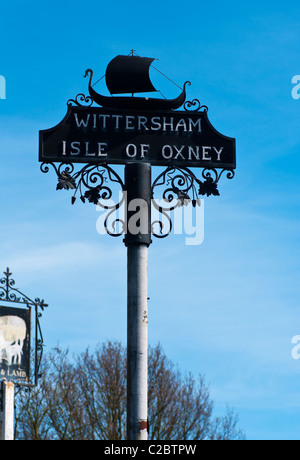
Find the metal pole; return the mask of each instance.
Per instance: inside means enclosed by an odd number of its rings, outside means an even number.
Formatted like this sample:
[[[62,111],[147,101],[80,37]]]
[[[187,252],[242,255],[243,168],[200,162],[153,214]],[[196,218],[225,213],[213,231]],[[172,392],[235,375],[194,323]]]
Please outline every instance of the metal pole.
[[[148,249],[146,245],[130,245],[128,248],[128,295],[127,328],[127,341],[128,365],[127,372],[128,376],[127,391],[127,397],[128,439],[133,440],[147,440],[147,424],[148,386],[147,382],[148,378],[148,358],[147,354],[148,342],[147,293],[147,279]]]
[[[1,384],[1,390],[2,402],[1,406],[0,440],[14,440],[14,385],[12,382],[4,381]]]
[[[147,416],[148,396],[148,310],[147,306],[148,292],[148,247],[151,242],[151,165],[143,163],[127,165],[125,169],[125,184],[127,192],[127,233],[124,241],[127,248],[127,274],[128,278],[127,303],[127,440],[148,440],[148,420]]]

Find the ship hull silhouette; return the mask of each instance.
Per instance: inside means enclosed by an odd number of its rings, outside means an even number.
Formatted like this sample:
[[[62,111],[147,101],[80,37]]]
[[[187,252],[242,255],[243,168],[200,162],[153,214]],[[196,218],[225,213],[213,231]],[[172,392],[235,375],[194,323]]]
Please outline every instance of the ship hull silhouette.
[[[141,92],[152,92],[156,91],[149,77],[149,68],[154,59],[135,56],[117,56],[108,64],[105,76],[107,88],[111,94],[119,94],[132,93],[132,96],[104,96],[95,91],[92,84],[93,72],[90,68],[86,70],[85,77],[89,77],[89,93],[93,101],[104,108],[127,109],[134,110],[167,111],[176,110],[184,104],[186,97],[186,86],[191,84],[188,80],[184,83],[182,91],[179,96],[173,99],[168,99],[133,96],[133,94]]]

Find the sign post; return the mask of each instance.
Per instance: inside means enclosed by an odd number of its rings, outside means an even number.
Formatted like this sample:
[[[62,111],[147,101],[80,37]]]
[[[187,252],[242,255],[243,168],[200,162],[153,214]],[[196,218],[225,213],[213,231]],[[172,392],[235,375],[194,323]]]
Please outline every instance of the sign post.
[[[1,407],[0,418],[1,416],[0,425],[0,440],[14,440],[14,383],[7,381],[1,381]]]
[[[76,98],[69,100],[67,114],[57,126],[39,132],[39,157],[42,172],[47,173],[51,165],[57,174],[57,190],[73,190],[72,204],[74,204],[78,195],[82,201],[96,204],[106,210],[107,216],[104,221],[105,231],[112,236],[123,236],[127,251],[127,438],[131,440],[146,440],[148,436],[147,402],[148,298],[148,249],[153,237],[164,238],[172,231],[171,211],[189,202],[195,207],[199,204],[199,196],[219,195],[218,182],[225,172],[227,179],[233,179],[236,166],[235,139],[222,135],[211,124],[207,116],[207,107],[201,105],[200,100],[185,101],[187,81],[181,93],[177,98],[170,100],[140,97],[108,97],[97,94],[92,84],[93,73],[89,68],[84,76],[89,78],[89,97],[79,93]],[[118,56],[109,63],[106,73],[106,84],[111,93],[134,93],[155,90],[148,78],[146,69],[154,59],[138,57],[138,56]],[[111,206],[111,201],[116,183],[121,189],[121,198]],[[124,181],[110,165],[125,165]],[[152,169],[156,165],[165,169],[152,181]],[[161,186],[165,189],[158,205],[154,196]],[[125,203],[125,218],[114,217]],[[159,219],[152,222],[151,205],[159,214]],[[197,177],[190,168],[201,168],[201,178]],[[75,164],[80,164],[80,169],[76,171]],[[184,111],[175,110],[184,105]]]
[[[127,191],[127,202],[134,205],[127,210],[127,225],[129,229],[125,236],[124,242],[127,247],[127,364],[127,440],[146,440],[148,427],[147,415],[148,397],[147,399],[148,346],[148,248],[151,242],[151,218],[150,214],[151,204],[151,165],[147,163],[133,163],[125,166],[125,187]],[[135,219],[136,208],[139,208],[139,231],[131,219]]]

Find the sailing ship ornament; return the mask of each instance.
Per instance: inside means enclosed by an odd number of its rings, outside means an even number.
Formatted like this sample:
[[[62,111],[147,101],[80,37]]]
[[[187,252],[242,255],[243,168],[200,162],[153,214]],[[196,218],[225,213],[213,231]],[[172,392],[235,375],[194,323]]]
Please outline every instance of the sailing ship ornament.
[[[105,75],[106,85],[111,95],[132,93],[132,96],[105,96],[98,93],[93,89],[92,78],[93,80],[93,72],[90,68],[86,70],[85,77],[89,77],[89,85],[88,87],[90,96],[93,101],[104,108],[120,109],[141,110],[168,111],[177,109],[184,104],[186,97],[186,86],[192,84],[188,81],[185,82],[181,93],[177,98],[171,99],[140,97],[135,97],[134,93],[157,92],[150,79],[149,70],[154,58],[143,57],[135,55],[118,55],[108,64]]]

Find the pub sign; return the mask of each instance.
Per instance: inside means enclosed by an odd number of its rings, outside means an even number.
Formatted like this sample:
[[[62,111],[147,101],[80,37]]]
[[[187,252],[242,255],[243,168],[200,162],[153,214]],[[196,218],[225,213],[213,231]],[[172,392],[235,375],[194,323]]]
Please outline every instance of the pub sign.
[[[31,310],[28,308],[19,308],[0,306],[0,379],[4,378],[10,381],[29,381],[30,363],[30,340],[31,318]]]

